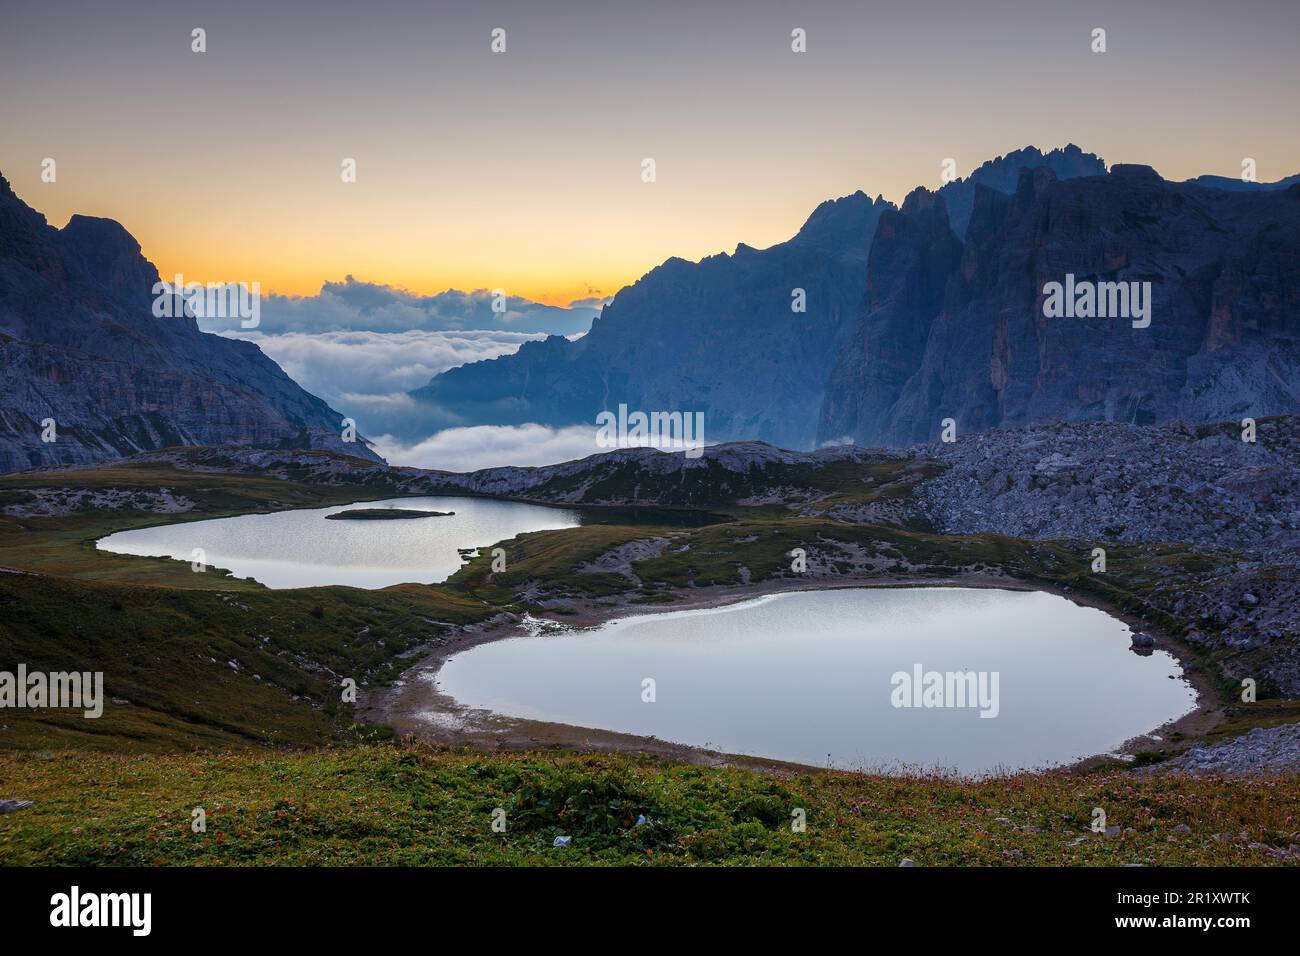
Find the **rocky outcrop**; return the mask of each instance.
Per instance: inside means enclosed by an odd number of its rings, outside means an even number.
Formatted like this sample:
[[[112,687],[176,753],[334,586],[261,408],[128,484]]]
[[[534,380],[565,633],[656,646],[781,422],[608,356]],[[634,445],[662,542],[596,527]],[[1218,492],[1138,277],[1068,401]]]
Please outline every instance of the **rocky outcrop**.
[[[1239,424],[1194,426],[1176,422],[1147,427],[1116,423],[1055,424],[993,431],[917,448],[916,452],[942,466],[942,472],[919,488],[918,496],[935,529],[950,534],[998,533],[1014,537],[1069,539],[1133,543],[1175,542],[1279,555],[1291,553],[1300,561],[1300,440],[1300,418],[1286,417],[1258,422],[1255,443],[1243,441]]]
[[[1148,772],[1165,773],[1171,772],[1208,773],[1229,775],[1275,773],[1300,774],[1300,724],[1285,724],[1268,728],[1257,728],[1240,737],[1210,745],[1195,745],[1177,758],[1159,765]],[[1300,855],[1300,845],[1291,845],[1292,856]]]
[[[59,231],[20,200],[0,176],[0,472],[110,460],[171,445],[237,444],[332,449],[378,461],[362,442],[342,442],[341,415],[299,387],[254,344],[201,333],[192,317],[162,318],[153,316],[153,286],[159,276],[128,232],[114,221],[76,215]],[[54,420],[53,441],[43,441],[43,420]]]
[[[1285,189],[1300,182],[1300,174],[1296,174],[1271,182],[1244,181],[1239,177],[1234,178],[1214,175],[1203,175],[1185,181],[1186,183],[1220,189],[1243,192],[1264,191]]]
[[[886,433],[917,369],[917,356],[925,353],[934,323],[941,310],[947,281],[960,264],[962,245],[950,228],[944,198],[920,188],[908,196],[901,210],[882,217],[873,246],[861,319],[829,377],[822,408],[822,440]],[[841,429],[844,435],[826,433],[827,429]]]
[[[952,255],[950,234],[932,208],[937,199],[915,194],[897,216],[883,220],[868,266],[868,288],[885,292],[866,298],[848,347],[841,353],[827,389],[818,434],[819,440],[852,440],[862,444],[897,445],[938,438],[944,418],[952,418],[960,434],[1038,422],[1107,420],[1146,424],[1174,419],[1202,422],[1290,413],[1300,409],[1300,185],[1277,191],[1238,192],[1163,181],[1150,167],[1116,166],[1109,175],[1059,181],[1048,169],[1024,171],[1012,196],[979,187],[961,255]],[[1082,282],[1150,283],[1150,325],[1135,328],[1136,318],[1045,318],[1044,287],[1070,275]]]

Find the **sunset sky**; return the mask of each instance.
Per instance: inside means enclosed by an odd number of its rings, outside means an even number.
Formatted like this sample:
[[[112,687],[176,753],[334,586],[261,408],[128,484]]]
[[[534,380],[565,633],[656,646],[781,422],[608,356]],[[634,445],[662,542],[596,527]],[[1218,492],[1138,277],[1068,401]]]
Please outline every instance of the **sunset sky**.
[[[819,201],[861,189],[898,200],[914,185],[938,186],[942,159],[953,156],[961,176],[986,159],[1030,143],[1045,149],[1073,142],[1114,162],[1146,162],[1172,180],[1204,173],[1239,175],[1243,157],[1256,158],[1261,181],[1300,172],[1300,130],[1296,107],[1300,2],[1046,2],[1042,0],[750,3],[745,12],[705,2],[402,2],[169,2],[6,4],[0,47],[0,168],[22,198],[60,227],[75,212],[118,219],[163,272],[199,281],[261,281],[263,291],[304,295],[348,274],[421,292],[489,287],[555,304],[613,293],[671,255],[694,259],[747,243],[760,247],[789,238]],[[791,53],[791,29],[807,30],[808,53]],[[1107,53],[1090,52],[1092,28],[1107,29]],[[506,29],[507,53],[489,51],[492,28]],[[194,27],[207,30],[207,53],[190,52]],[[357,160],[357,183],[340,181],[344,157]],[[641,182],[641,161],[656,160],[658,182]],[[41,161],[57,161],[57,183],[41,182]]]

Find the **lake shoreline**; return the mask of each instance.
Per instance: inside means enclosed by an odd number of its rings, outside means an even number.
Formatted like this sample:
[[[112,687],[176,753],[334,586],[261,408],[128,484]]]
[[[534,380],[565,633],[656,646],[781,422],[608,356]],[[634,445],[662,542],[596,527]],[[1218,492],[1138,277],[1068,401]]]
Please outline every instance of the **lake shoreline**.
[[[460,496],[411,496],[407,495],[320,505],[316,507],[252,511],[223,515],[203,515],[118,529],[94,539],[93,548],[109,554],[169,560],[236,580],[245,580],[272,591],[335,586],[374,590],[406,583],[441,584],[463,567],[466,540],[502,541],[533,532],[577,527],[581,520],[573,510],[546,509],[520,502]],[[452,503],[456,510],[433,510],[406,506],[436,502]]]
[[[370,689],[359,714],[366,721],[389,725],[399,737],[412,737],[438,746],[492,750],[575,750],[648,754],[709,766],[732,766],[784,774],[826,769],[845,770],[719,751],[627,733],[521,718],[469,708],[435,688],[436,676],[449,658],[473,647],[526,634],[523,617],[502,614],[481,625],[458,628],[455,638],[430,649],[391,686]],[[1156,647],[1177,659],[1197,697],[1191,712],[1122,743],[1112,754],[1130,754],[1168,744],[1170,735],[1178,733],[1194,742],[1226,719],[1213,686],[1186,648],[1135,616],[1060,587],[1032,584],[985,573],[937,578],[898,577],[885,580],[772,580],[755,583],[673,591],[679,600],[663,605],[635,604],[623,597],[572,602],[574,613],[533,618],[569,629],[595,628],[620,618],[658,613],[718,608],[773,594],[840,589],[954,587],[1050,593],[1102,612],[1154,637]],[[1124,766],[1129,762],[1099,753],[1070,763],[1036,770],[1017,770],[1009,773],[1036,773],[1085,770],[1107,764]],[[953,777],[960,775],[942,768],[906,768],[905,772]],[[868,767],[861,772],[891,772],[890,767]],[[1002,773],[970,776],[1006,776]]]

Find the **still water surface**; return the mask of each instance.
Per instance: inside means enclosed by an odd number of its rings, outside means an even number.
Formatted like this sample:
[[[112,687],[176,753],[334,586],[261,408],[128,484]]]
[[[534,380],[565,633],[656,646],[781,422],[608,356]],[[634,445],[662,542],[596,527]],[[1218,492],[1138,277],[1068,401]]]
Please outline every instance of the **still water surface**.
[[[811,590],[764,597],[721,608],[642,615],[618,620],[592,630],[545,633],[481,645],[449,658],[437,675],[438,689],[466,706],[521,717],[644,735],[681,743],[810,764],[872,769],[943,768],[974,775],[1002,768],[1039,768],[1102,753],[1195,708],[1195,695],[1176,660],[1161,650],[1142,657],[1130,650],[1130,628],[1105,613],[1047,593],[951,588]],[[913,676],[918,665],[925,671],[984,672],[988,706],[895,707],[894,700],[917,701],[891,678],[900,671]],[[646,679],[654,680],[654,702],[646,702]]]
[[[463,564],[457,549],[487,547],[522,533],[577,526],[581,521],[575,511],[506,501],[463,497],[405,497],[318,509],[307,509],[188,522],[119,532],[98,540],[97,548],[117,553],[170,557],[191,562],[194,549],[202,548],[207,566],[229,569],[238,577],[250,577],[274,589],[334,585],[374,589],[401,583],[436,583],[444,580]],[[414,510],[456,512],[452,516],[388,520],[328,520],[325,516],[346,510],[389,507]]]

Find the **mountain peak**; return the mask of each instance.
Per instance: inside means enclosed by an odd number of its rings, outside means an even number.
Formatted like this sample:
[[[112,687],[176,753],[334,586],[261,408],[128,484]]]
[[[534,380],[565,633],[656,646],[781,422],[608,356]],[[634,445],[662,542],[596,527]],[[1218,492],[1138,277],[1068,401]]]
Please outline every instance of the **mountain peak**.
[[[882,206],[893,207],[881,195],[873,199],[862,190],[858,190],[853,193],[836,199],[825,200],[816,207],[795,236],[794,241],[814,241],[842,234],[867,221],[874,221],[872,213]]]
[[[826,389],[819,439],[852,438],[863,446],[934,440],[937,423],[950,414],[969,433],[1045,421],[1112,420],[1143,424],[1175,419],[1197,422],[1290,413],[1300,407],[1300,364],[1291,345],[1297,333],[1295,315],[1282,304],[1299,277],[1300,208],[1281,193],[1237,194],[1166,182],[1150,166],[1119,164],[1104,176],[1064,177],[1049,164],[1030,164],[1019,171],[1013,198],[979,181],[974,212],[957,257],[921,214],[908,223],[884,222],[871,253],[870,293],[848,347],[842,348]],[[1049,320],[1043,313],[1044,288],[1073,274],[1094,282],[1147,283],[1145,316],[1156,331],[1146,331],[1141,312],[1110,314],[1119,321]],[[918,190],[904,207],[923,206],[927,194]]]
[[[85,255],[102,260],[110,259],[125,260],[138,259],[146,264],[140,244],[123,225],[112,219],[74,214],[59,232],[59,238],[65,248],[73,249]]]
[[[1049,169],[1060,180],[1082,177],[1106,175],[1105,161],[1093,153],[1086,152],[1072,142],[1064,146],[1045,153],[1035,146],[1030,145],[984,162],[968,176],[947,184],[940,190],[946,201],[952,227],[959,237],[964,237],[971,217],[978,187],[985,186],[1007,195],[1015,193],[1020,186],[1020,178],[1023,171],[1041,168]]]
[[[151,308],[157,272],[126,227],[111,219],[74,214],[63,229],[56,229],[15,195],[8,181],[0,177],[0,311],[7,333],[0,340],[0,472],[119,459],[132,453],[174,445],[245,445],[324,448],[379,460],[362,442],[343,442],[340,414],[298,386],[254,344],[200,333],[192,319],[155,317]],[[60,434],[57,442],[42,442],[40,421],[56,416]]]
[[[74,214],[66,225],[55,233],[56,242],[67,257],[84,270],[86,280],[94,286],[97,294],[117,298],[128,308],[147,308],[152,298],[152,286],[159,280],[157,270],[144,256],[139,243],[123,225],[112,219]]]
[[[1046,166],[1056,172],[1059,178],[1070,178],[1089,175],[1104,175],[1107,170],[1104,160],[1094,153],[1086,152],[1073,143],[1053,149],[1045,153],[1033,144],[983,162],[966,178],[984,181],[1001,176],[1014,175],[1019,169]]]
[[[1115,164],[1111,169],[1110,173],[1112,177],[1124,181],[1150,183],[1160,183],[1164,181],[1157,171],[1151,166],[1143,164]]]
[[[906,196],[901,210],[904,215],[911,215],[932,210],[937,207],[943,209],[945,204],[939,192],[929,190],[925,187],[918,186]]]

